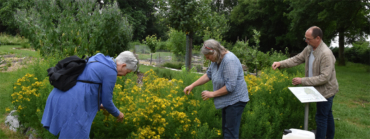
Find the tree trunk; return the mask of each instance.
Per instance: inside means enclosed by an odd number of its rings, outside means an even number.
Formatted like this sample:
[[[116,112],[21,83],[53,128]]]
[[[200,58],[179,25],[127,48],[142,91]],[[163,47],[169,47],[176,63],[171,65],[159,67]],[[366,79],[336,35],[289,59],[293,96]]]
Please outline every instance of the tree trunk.
[[[191,63],[192,51],[192,32],[190,32],[186,34],[186,52],[185,61],[185,65],[187,70],[190,71],[191,67]]]
[[[344,49],[344,31],[340,31],[339,34],[339,61],[338,65],[341,66],[345,66],[345,62]]]
[[[152,65],[152,53],[150,53],[151,55],[150,65]]]

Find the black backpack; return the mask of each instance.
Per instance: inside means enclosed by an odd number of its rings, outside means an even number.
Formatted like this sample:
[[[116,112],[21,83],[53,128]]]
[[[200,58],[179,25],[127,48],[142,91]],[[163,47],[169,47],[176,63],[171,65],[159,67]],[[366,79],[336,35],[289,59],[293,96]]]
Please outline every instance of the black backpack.
[[[81,80],[77,80],[78,76],[83,72],[88,60],[91,57],[86,57],[88,58],[84,59],[84,55],[81,59],[77,56],[70,56],[58,62],[55,67],[52,67],[47,70],[49,78],[50,84],[54,86],[56,88],[62,91],[67,91],[71,88],[76,85],[77,81],[80,82],[95,84],[99,84],[98,93],[98,106],[100,106],[100,96],[102,85],[101,83],[96,83],[91,81]],[[96,62],[98,61],[92,61],[88,63]]]
[[[50,67],[52,68],[47,69],[48,74],[50,83],[52,85],[56,88],[62,91],[66,91],[76,85],[78,76],[83,72],[87,62],[89,58],[83,59],[85,57],[84,55],[81,59],[77,56],[70,56],[58,62],[55,67]]]

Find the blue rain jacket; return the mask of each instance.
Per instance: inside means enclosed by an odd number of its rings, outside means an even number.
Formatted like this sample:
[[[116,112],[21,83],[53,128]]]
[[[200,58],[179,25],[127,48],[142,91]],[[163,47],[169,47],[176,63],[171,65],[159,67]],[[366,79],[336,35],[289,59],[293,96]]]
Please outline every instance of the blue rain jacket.
[[[45,128],[55,135],[60,133],[59,138],[89,138],[90,131],[93,120],[97,113],[99,104],[98,101],[99,84],[94,84],[79,82],[69,90],[64,92],[56,88],[52,90],[48,97],[41,122]],[[112,102],[113,92],[117,77],[116,63],[111,59],[113,58],[100,53],[90,58],[82,74],[78,78],[78,80],[84,80],[102,84],[101,93],[99,98],[105,109],[114,116],[117,117],[120,112]],[[97,62],[90,62],[95,61]]]

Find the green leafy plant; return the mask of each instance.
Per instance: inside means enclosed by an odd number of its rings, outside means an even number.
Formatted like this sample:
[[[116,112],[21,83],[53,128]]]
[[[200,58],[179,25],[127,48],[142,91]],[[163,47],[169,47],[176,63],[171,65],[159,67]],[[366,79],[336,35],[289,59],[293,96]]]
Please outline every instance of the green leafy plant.
[[[164,0],[159,1],[160,8],[160,12],[164,17],[166,23],[167,22],[171,28],[180,31],[186,35],[187,39],[186,47],[181,48],[186,50],[185,57],[185,64],[189,71],[191,67],[192,44],[194,37],[194,35],[197,31],[205,29],[208,27],[211,27],[210,30],[218,31],[219,34],[227,30],[227,24],[226,19],[223,15],[219,15],[215,12],[212,12],[211,6],[212,0],[170,0],[168,1]]]
[[[11,67],[12,64],[11,61],[8,61],[6,65],[7,67]]]
[[[151,57],[150,64],[152,63],[152,53],[155,53],[156,51],[156,47],[158,43],[160,40],[160,38],[158,41],[156,35],[149,36],[149,34],[143,41],[144,44],[148,45],[148,46],[150,49],[151,53]]]
[[[259,47],[259,42],[260,32],[253,30],[254,34],[253,36],[256,44],[255,46],[249,46],[249,40],[240,41],[238,40],[233,48],[232,52],[240,59],[241,63],[245,63],[248,67],[251,67],[252,72],[256,72],[256,74],[258,69],[257,69],[260,64],[260,61],[262,61],[258,59],[258,54],[262,54],[264,53],[259,53],[258,49]],[[261,56],[259,57],[261,58]]]
[[[184,64],[183,62],[167,62],[165,63],[161,66],[165,67],[177,69],[181,69]]]
[[[132,30],[127,20],[121,12],[116,2],[104,4],[104,6],[100,5],[94,0],[82,0],[76,1],[72,0],[58,1],[52,1],[34,0],[34,6],[29,9],[20,9],[15,16],[17,23],[22,34],[24,34],[30,41],[30,43],[35,49],[40,50],[40,55],[50,55],[55,54],[64,55],[93,55],[98,51],[112,56],[128,48],[128,43],[132,37]]]
[[[28,44],[28,39],[24,38],[23,36],[17,35],[14,36],[6,34],[7,33],[0,33],[0,45],[22,45],[22,46],[26,44]],[[29,44],[28,47],[26,48],[29,48]]]
[[[171,50],[176,56],[177,61],[183,60],[186,52],[184,48],[186,47],[186,34],[183,33],[174,29],[170,29],[170,31],[168,33],[169,38],[168,40],[167,47],[171,48]]]

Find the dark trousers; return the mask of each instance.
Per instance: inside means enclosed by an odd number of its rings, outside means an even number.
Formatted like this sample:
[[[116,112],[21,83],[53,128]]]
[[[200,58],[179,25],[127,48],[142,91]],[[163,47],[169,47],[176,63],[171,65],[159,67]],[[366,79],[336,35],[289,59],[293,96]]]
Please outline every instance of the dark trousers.
[[[317,127],[316,134],[316,139],[332,139],[334,138],[335,130],[334,119],[332,113],[332,107],[334,96],[327,98],[327,102],[317,102],[316,106],[317,108],[317,110],[315,118]]]
[[[238,102],[236,103],[228,106],[222,109],[222,126],[223,136],[225,139],[234,138],[239,138],[239,132],[241,120],[241,117],[246,104],[248,103],[246,102]]]

